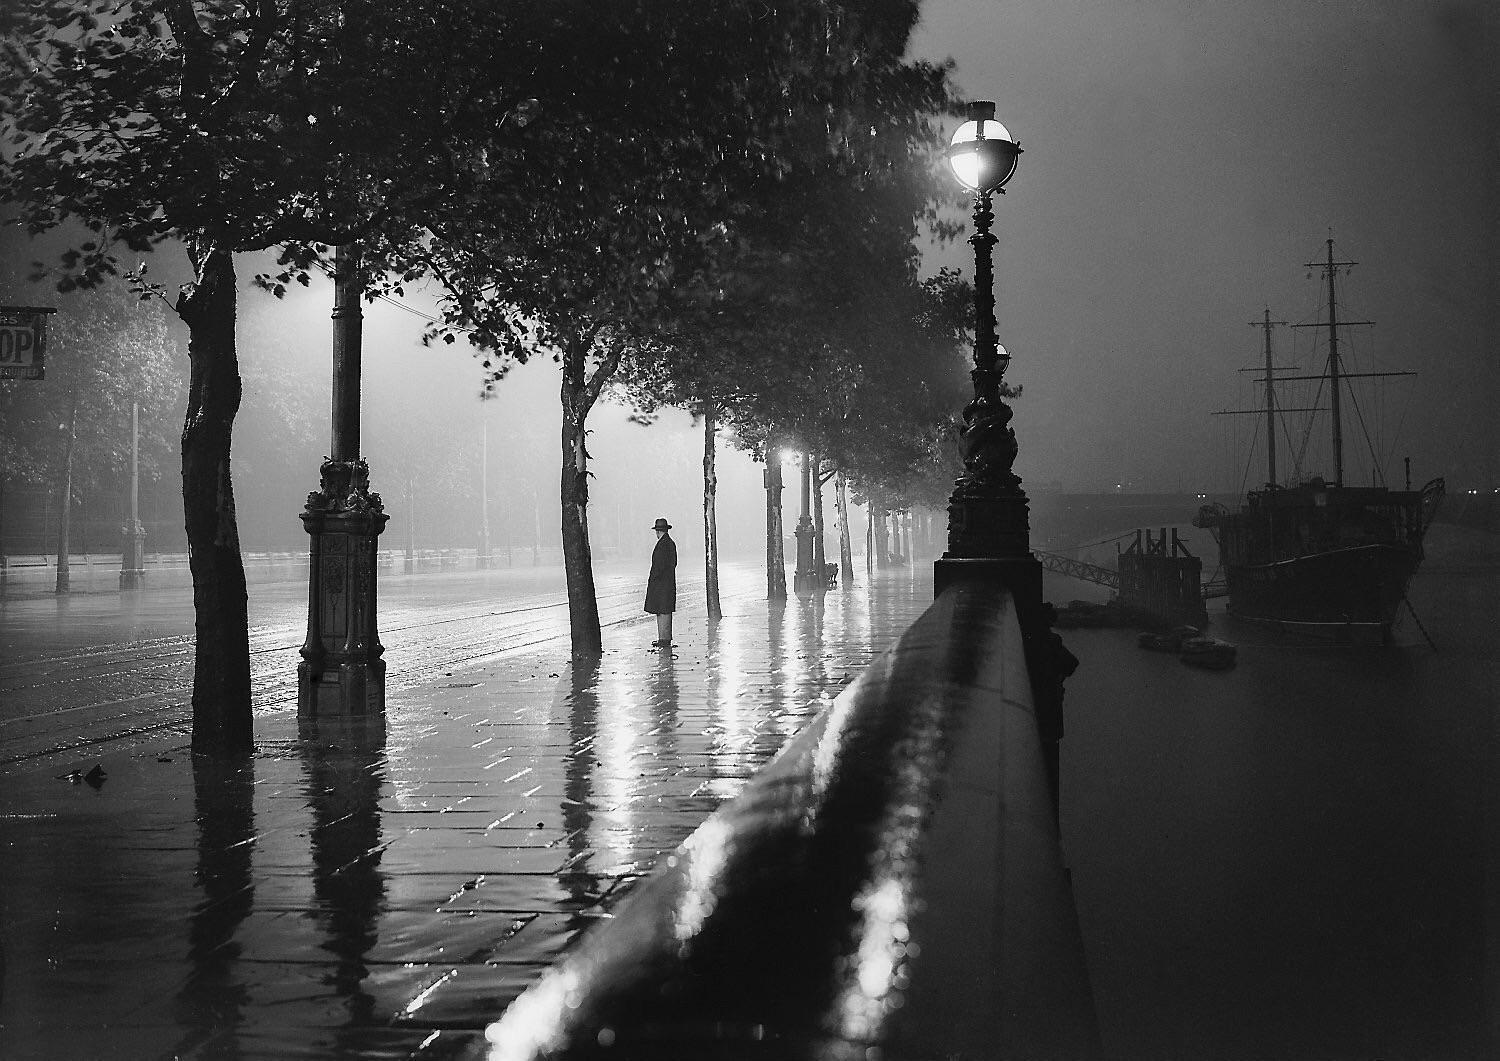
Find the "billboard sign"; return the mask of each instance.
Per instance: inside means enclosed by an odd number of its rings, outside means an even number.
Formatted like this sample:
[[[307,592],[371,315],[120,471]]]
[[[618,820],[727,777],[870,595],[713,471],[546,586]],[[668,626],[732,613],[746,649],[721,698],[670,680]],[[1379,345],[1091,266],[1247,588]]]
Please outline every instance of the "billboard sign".
[[[18,307],[0,306],[0,378],[43,379],[46,342],[46,319],[56,309],[41,307]]]

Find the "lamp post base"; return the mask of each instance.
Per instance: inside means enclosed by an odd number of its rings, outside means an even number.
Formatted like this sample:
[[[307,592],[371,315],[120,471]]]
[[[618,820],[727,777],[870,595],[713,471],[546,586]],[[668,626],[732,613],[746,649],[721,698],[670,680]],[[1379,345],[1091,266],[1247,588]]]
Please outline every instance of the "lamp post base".
[[[306,661],[298,665],[298,704],[299,718],[338,718],[347,719],[380,716],[384,714],[385,696],[385,664],[383,660],[346,662],[335,666],[326,666],[318,673]]]
[[[145,528],[137,519],[123,528],[122,555],[122,566],[119,577],[119,588],[123,591],[130,591],[142,588],[145,576],[144,567],[144,550]]]
[[[1022,615],[1042,603],[1042,567],[1040,561],[1028,553],[1022,556],[1007,558],[961,558],[946,554],[934,563],[934,594],[939,595],[949,586],[960,583],[972,584],[976,583],[1009,590],[1016,601],[1018,612]]]
[[[384,711],[385,665],[377,630],[377,540],[388,519],[382,510],[380,496],[368,490],[368,472],[363,460],[348,461],[325,461],[321,470],[321,489],[310,494],[301,518],[310,537],[308,634],[298,669],[298,715],[347,717],[378,714]]]
[[[1029,544],[1029,498],[1017,489],[996,496],[974,497],[956,491],[949,504],[948,547],[943,557],[1018,557],[1032,559]]]
[[[800,595],[810,595],[817,589],[819,581],[818,574],[814,571],[813,544],[814,527],[810,517],[804,516],[799,518],[798,524],[794,531],[797,544],[797,558],[794,576],[794,592]]]

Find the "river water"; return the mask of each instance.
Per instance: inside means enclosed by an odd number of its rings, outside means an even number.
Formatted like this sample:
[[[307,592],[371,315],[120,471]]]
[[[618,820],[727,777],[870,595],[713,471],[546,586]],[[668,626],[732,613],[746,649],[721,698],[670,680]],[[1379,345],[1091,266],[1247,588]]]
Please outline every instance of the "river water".
[[[1130,630],[1070,630],[1064,638],[1083,664],[1067,686],[1067,732],[1063,747],[1063,829],[1108,1057],[1136,1059],[1476,1059],[1497,1056],[1495,940],[1500,940],[1500,908],[1494,884],[1500,807],[1493,771],[1500,661],[1500,565],[1494,539],[1439,527],[1409,596],[1437,650],[1408,618],[1393,647],[1320,645],[1286,639],[1212,611],[1212,633],[1239,646],[1237,668],[1217,673],[1186,667],[1170,655],[1140,651]],[[1088,595],[1079,583],[1060,578],[1047,587],[1055,602]]]

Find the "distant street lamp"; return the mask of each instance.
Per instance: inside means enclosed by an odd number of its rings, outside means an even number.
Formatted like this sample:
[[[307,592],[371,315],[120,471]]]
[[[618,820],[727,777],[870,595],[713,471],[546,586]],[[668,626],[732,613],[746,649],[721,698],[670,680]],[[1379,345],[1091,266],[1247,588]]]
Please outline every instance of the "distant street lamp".
[[[992,260],[992,199],[1014,175],[1021,150],[1004,125],[996,121],[993,102],[977,101],[969,104],[969,119],[954,133],[946,156],[958,180],[973,193],[974,232],[969,239],[975,250],[975,338],[972,399],[964,408],[960,440],[964,467],[949,501],[948,549],[935,565],[936,593],[960,583],[1008,589],[1014,601],[1024,644],[1055,809],[1057,805],[1063,681],[1078,664],[1050,628],[1056,612],[1042,597],[1042,565],[1030,551],[1028,500],[1012,468],[1018,451],[1002,381],[1010,357],[997,342]]]
[[[800,455],[799,472],[800,513],[794,532],[797,545],[794,578],[794,591],[800,595],[810,595],[817,587],[818,577],[814,569],[814,524],[810,510],[812,465],[811,454],[802,451]]]
[[[129,516],[122,530],[122,564],[119,576],[119,588],[123,591],[139,590],[144,584],[144,550],[145,528],[139,517],[139,402],[133,399],[131,416]]]
[[[489,518],[488,474],[488,425],[487,404],[488,394],[482,397],[480,405],[482,434],[481,444],[480,503],[481,512],[479,542],[477,551],[476,568],[482,570],[489,569],[493,566]]]

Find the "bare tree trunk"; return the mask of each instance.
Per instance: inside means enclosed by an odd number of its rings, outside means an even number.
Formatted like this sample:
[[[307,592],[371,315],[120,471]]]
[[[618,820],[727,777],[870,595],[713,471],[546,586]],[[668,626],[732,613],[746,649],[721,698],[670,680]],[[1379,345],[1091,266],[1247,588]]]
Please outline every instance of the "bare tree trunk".
[[[561,532],[568,597],[572,655],[574,659],[596,656],[602,652],[602,639],[593,574],[587,510],[588,499],[586,433],[587,407],[584,400],[584,348],[576,338],[565,348],[562,390],[562,407]]]
[[[866,505],[866,561],[867,577],[873,575],[874,565],[875,540],[874,529],[874,517],[875,509],[873,501],[867,498]]]
[[[836,476],[836,507],[840,530],[840,561],[842,582],[846,586],[851,585],[854,577],[852,562],[852,549],[849,522],[849,515],[847,491],[847,484],[841,472]]]
[[[71,544],[70,539],[72,496],[72,473],[76,444],[76,419],[79,393],[78,384],[75,380],[70,396],[63,452],[59,470],[60,496],[56,543],[57,556],[55,586],[55,594],[64,595],[70,593],[70,560]]]
[[[574,659],[588,659],[602,654],[602,640],[588,526],[588,454],[586,446],[587,417],[603,388],[615,372],[623,353],[623,346],[615,341],[606,349],[592,374],[587,371],[587,357],[598,336],[598,327],[591,326],[570,336],[564,345],[561,392],[562,430],[561,522],[563,557],[568,593],[572,655]]]
[[[236,293],[232,255],[203,240],[188,245],[198,281],[180,295],[175,308],[189,328],[190,381],[181,445],[185,526],[194,591],[196,642],[193,694],[192,750],[195,754],[244,755],[253,750],[246,585],[236,520],[230,463],[232,429],[242,393],[235,341]]]
[[[722,619],[719,582],[716,513],[717,476],[716,471],[716,435],[717,409],[713,400],[703,402],[704,436],[703,477],[704,483],[705,593],[708,619],[715,622]]]
[[[781,503],[783,484],[777,435],[774,430],[768,433],[765,449],[766,537],[768,601],[786,601],[787,595],[784,549],[784,530]]]
[[[825,571],[826,559],[825,526],[822,488],[825,481],[822,471],[822,458],[815,454],[809,454],[812,500],[813,538],[813,567],[817,586],[820,590],[826,589],[827,583]]]

